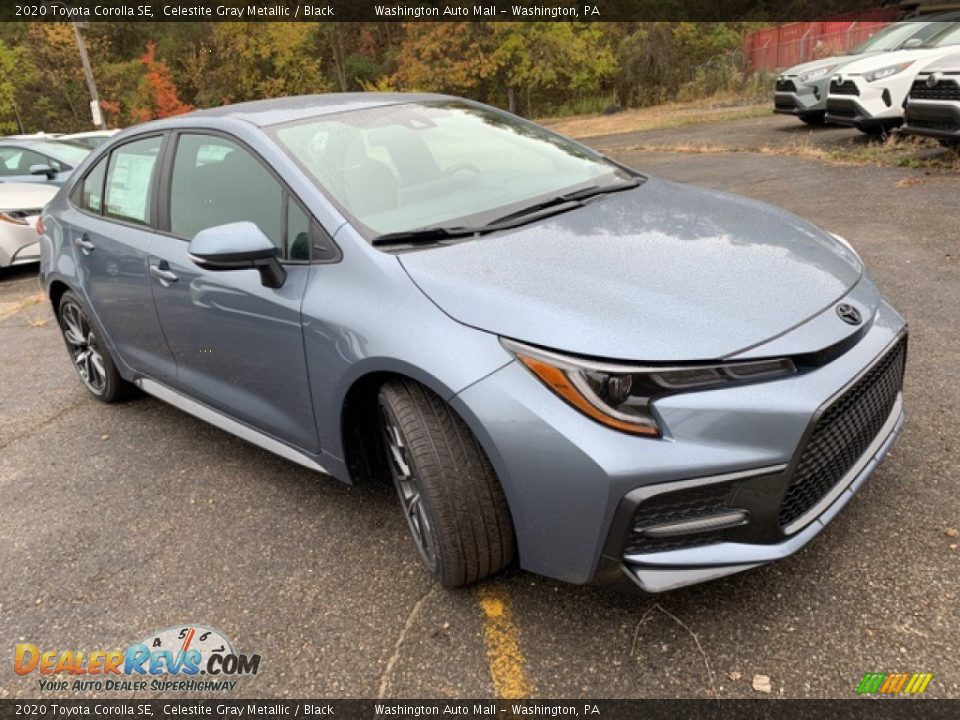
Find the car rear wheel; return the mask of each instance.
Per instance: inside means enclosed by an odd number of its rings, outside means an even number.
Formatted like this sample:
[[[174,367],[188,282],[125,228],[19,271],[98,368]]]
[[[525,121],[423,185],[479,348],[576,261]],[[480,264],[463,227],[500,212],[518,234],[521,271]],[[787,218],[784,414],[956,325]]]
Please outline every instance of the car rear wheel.
[[[379,400],[382,435],[387,462],[408,526],[425,565],[438,581],[446,587],[458,587],[495,573],[510,563],[515,555],[514,531],[505,497],[490,463],[476,439],[463,421],[442,398],[416,382],[398,379],[387,383],[380,389]]]
[[[84,385],[93,396],[104,403],[118,402],[128,397],[132,386],[122,379],[106,347],[103,343],[79,299],[72,291],[66,291],[61,298],[58,311],[60,329],[75,369]]]

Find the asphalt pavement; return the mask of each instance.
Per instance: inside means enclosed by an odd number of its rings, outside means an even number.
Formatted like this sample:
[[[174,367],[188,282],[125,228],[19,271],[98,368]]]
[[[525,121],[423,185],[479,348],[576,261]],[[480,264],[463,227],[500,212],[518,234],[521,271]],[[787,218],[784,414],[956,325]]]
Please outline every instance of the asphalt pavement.
[[[778,204],[848,238],[860,251],[882,291],[909,320],[911,335],[905,396],[909,419],[899,443],[850,505],[801,553],[772,566],[654,598],[565,585],[513,569],[482,585],[452,592],[435,587],[422,569],[389,486],[348,487],[269,454],[148,397],[109,407],[92,400],[76,379],[46,303],[34,301],[38,288],[33,268],[0,272],[0,579],[0,651],[8,655],[0,674],[0,697],[44,697],[35,676],[15,676],[11,663],[15,643],[28,641],[47,649],[109,649],[125,646],[160,628],[197,623],[220,629],[242,651],[263,656],[259,675],[241,679],[236,697],[472,697],[517,694],[545,697],[767,697],[753,688],[755,676],[768,676],[773,697],[850,697],[865,672],[933,672],[927,696],[960,697],[959,538],[960,510],[960,385],[956,366],[960,357],[960,177],[908,169],[834,166],[817,161],[752,153],[700,154],[631,151],[632,146],[712,135],[727,146],[739,137],[766,144],[793,137],[782,117],[590,139],[619,159],[657,176],[732,191]],[[848,130],[816,130],[822,142],[851,137]]]

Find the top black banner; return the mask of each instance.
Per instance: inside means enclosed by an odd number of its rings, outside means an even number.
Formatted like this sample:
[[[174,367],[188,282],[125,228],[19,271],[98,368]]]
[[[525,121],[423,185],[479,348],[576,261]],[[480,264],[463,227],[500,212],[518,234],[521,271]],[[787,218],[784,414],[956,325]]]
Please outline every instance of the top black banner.
[[[876,19],[877,15],[928,13],[949,5],[942,0],[730,0],[542,0],[497,0],[470,2],[459,0],[299,0],[56,0],[52,2],[5,0],[0,8],[0,21],[63,22],[248,22],[444,22],[483,21],[519,22],[740,21],[770,21],[777,22],[823,20],[843,15],[845,19]]]

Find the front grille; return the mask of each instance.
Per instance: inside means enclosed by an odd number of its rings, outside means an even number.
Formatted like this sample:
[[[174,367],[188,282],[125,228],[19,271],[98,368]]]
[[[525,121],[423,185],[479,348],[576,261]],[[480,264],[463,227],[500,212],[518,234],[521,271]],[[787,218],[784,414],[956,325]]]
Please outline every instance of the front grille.
[[[842,107],[838,107],[834,105],[828,105],[828,114],[838,117],[854,119],[856,116],[856,110],[852,108],[844,106]]]
[[[906,353],[905,337],[849,389],[820,415],[797,464],[791,481],[779,510],[779,522],[781,527],[788,525],[814,507],[846,474],[866,451],[890,415],[898,394],[902,387]]]
[[[841,95],[850,95],[857,96],[860,94],[857,86],[852,80],[847,80],[841,83],[832,82],[830,88],[830,94]]]
[[[640,504],[633,518],[632,527],[624,551],[626,555],[682,549],[714,543],[722,541],[722,532],[711,531],[671,537],[648,537],[641,532],[647,527],[708,516],[726,510],[734,488],[731,483],[717,483],[654,496]]]
[[[775,106],[776,108],[792,110],[796,107],[794,103],[791,99],[787,98],[776,98],[775,101]]]
[[[939,119],[919,118],[909,117],[908,122],[910,127],[920,129],[926,129],[943,132],[954,133],[960,131],[960,125],[955,121],[947,119]]]
[[[915,81],[910,92],[910,98],[924,100],[945,100],[960,101],[960,85],[952,81],[941,80],[932,87],[928,87],[925,77]]]
[[[775,88],[776,92],[796,92],[796,87],[793,81],[788,79],[781,80],[777,80]]]

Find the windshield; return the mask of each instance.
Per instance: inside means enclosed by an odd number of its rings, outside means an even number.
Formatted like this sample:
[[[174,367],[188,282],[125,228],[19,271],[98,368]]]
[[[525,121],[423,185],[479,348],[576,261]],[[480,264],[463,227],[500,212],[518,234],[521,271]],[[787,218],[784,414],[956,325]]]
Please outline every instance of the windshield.
[[[942,47],[947,46],[960,45],[960,23],[951,23],[944,31],[932,38],[925,47]]]
[[[32,144],[31,148],[43,154],[48,155],[56,159],[65,161],[74,165],[78,164],[83,161],[92,149],[65,142],[49,141],[43,141]]]
[[[618,181],[629,174],[596,154],[550,132],[501,112],[457,100],[385,106],[328,115],[276,126],[270,132],[367,236],[405,232],[425,227],[478,224],[529,204],[534,200],[584,186]]]
[[[851,50],[849,54],[862,54],[862,53],[895,49],[908,40],[915,36],[926,27],[931,26],[930,35],[938,31],[934,23],[926,22],[906,22],[897,23],[882,29],[865,41]],[[930,36],[924,35],[923,40]]]

